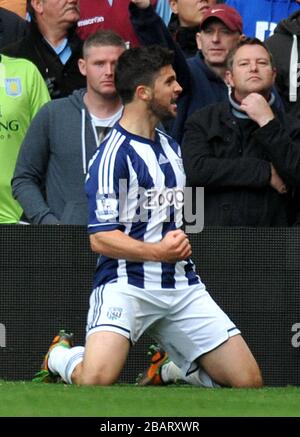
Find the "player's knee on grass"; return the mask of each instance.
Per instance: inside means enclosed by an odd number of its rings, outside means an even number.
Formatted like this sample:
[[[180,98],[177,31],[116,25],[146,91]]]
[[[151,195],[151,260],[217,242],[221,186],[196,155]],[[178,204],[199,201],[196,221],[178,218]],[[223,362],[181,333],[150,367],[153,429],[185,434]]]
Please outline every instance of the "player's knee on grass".
[[[96,371],[93,371],[84,367],[83,363],[80,363],[74,370],[72,374],[72,383],[80,385],[97,385],[108,386],[113,384],[119,379],[119,374],[116,374],[108,363],[100,367],[97,367]]]

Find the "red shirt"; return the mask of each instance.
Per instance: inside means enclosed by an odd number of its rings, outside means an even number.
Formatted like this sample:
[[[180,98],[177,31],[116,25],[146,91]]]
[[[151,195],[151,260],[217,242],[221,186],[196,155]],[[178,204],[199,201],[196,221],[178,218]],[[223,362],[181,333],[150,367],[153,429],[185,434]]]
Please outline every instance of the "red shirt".
[[[135,46],[139,45],[138,39],[132,27],[129,17],[128,6],[131,0],[80,0],[80,19],[78,23],[77,33],[82,40],[84,40],[98,29],[112,29],[122,37],[126,42],[129,41],[131,46]],[[151,0],[152,7],[156,5],[157,0]]]

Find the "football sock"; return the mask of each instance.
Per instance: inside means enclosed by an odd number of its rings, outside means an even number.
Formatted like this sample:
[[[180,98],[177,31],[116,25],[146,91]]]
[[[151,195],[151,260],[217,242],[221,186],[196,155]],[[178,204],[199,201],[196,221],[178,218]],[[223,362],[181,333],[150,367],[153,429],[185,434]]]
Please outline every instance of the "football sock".
[[[84,347],[80,346],[77,346],[69,349],[61,346],[58,346],[53,348],[49,355],[48,366],[52,373],[59,374],[64,381],[69,384],[72,384],[71,376],[75,368],[83,359],[84,351]]]
[[[197,369],[191,373],[182,377],[183,380],[188,383],[192,385],[209,388],[220,387],[220,385],[215,382],[202,368]]]
[[[161,372],[161,378],[164,383],[175,383],[179,381],[184,381],[189,384],[198,386],[203,387],[221,387],[213,381],[210,377],[203,369],[199,368],[187,375],[183,374],[185,373],[177,366],[171,361],[162,365]]]
[[[161,378],[164,383],[175,383],[182,379],[182,373],[179,367],[176,366],[174,362],[170,361],[161,366],[160,374]]]

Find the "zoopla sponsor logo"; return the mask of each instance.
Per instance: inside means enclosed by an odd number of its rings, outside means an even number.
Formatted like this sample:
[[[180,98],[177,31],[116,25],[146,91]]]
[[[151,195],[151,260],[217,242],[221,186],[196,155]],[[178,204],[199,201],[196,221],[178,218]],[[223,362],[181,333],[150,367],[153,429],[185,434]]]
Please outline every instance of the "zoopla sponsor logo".
[[[117,199],[114,193],[103,195],[105,194],[96,193],[96,201],[97,207],[95,212],[99,222],[114,222],[117,220],[121,223],[127,223],[148,222],[150,215],[153,223],[174,221],[180,227],[183,221],[185,224],[185,231],[188,233],[198,233],[202,231],[204,226],[204,191],[203,187],[198,187],[194,188],[188,187],[183,188],[179,187],[163,188],[153,187],[149,189],[145,189],[140,187],[135,187],[128,189],[128,181],[124,179],[119,181],[119,198]]]
[[[6,329],[4,324],[0,323],[0,346],[1,348],[5,348],[6,346]]]

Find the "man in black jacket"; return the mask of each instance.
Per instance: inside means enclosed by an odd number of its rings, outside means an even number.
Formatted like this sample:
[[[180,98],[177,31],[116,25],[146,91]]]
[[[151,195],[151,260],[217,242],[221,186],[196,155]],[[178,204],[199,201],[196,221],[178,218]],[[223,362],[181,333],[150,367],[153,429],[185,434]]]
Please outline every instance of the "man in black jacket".
[[[62,1],[52,0],[28,0],[27,5],[28,10],[32,18],[27,35],[19,41],[3,49],[3,53],[13,57],[20,57],[31,60],[38,68],[45,80],[48,87],[51,98],[57,98],[67,96],[77,89],[84,87],[86,83],[85,79],[81,74],[78,67],[78,60],[81,56],[82,46],[82,42],[76,34],[74,29],[79,18],[79,0],[66,0]]]
[[[183,159],[189,186],[203,186],[205,190],[205,206],[204,213],[206,225],[267,226],[287,226],[294,223],[295,190],[300,184],[300,124],[299,120],[281,112],[275,107],[272,89],[276,74],[269,51],[259,39],[248,39],[241,42],[229,58],[227,78],[232,90],[229,102],[219,103],[203,109],[193,114],[186,123],[183,144]]]

